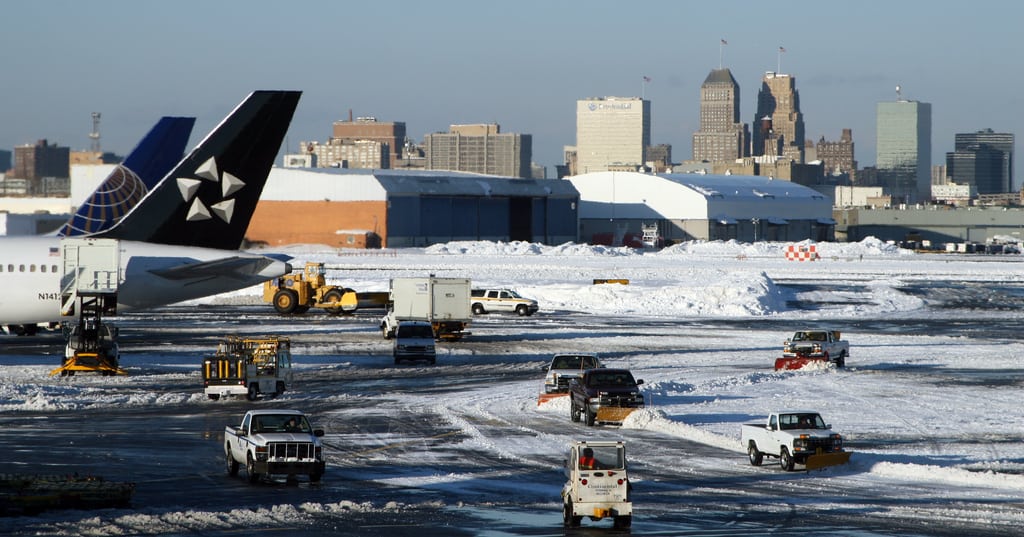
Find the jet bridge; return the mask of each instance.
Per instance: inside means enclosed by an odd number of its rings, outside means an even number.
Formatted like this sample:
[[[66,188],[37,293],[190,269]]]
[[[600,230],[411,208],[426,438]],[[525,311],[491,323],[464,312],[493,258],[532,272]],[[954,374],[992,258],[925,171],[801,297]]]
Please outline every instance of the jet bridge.
[[[60,249],[63,267],[61,282],[61,313],[65,316],[77,315],[77,322],[70,330],[62,365],[50,373],[69,377],[78,371],[99,372],[104,375],[127,374],[118,366],[119,356],[116,327],[103,321],[103,316],[116,315],[118,287],[123,280],[120,265],[120,243],[113,239],[80,238],[62,238]]]

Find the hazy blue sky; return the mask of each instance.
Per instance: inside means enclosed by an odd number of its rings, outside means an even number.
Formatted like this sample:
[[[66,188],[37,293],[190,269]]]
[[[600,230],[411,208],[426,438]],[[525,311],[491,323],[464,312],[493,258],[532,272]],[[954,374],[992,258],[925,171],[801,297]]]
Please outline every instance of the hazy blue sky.
[[[292,152],[301,140],[327,140],[333,122],[353,114],[406,123],[408,135],[418,141],[455,123],[499,122],[504,132],[532,133],[534,161],[549,167],[561,162],[563,146],[575,144],[575,101],[590,96],[640,96],[643,76],[652,78],[643,91],[652,104],[652,142],[672,144],[675,161],[691,158],[691,135],[698,129],[699,87],[711,69],[719,67],[720,39],[726,39],[723,66],[731,69],[741,88],[741,121],[751,124],[762,74],[776,70],[782,45],[781,71],[795,76],[808,138],[837,140],[843,128],[852,128],[859,166],[875,164],[875,103],[896,100],[895,85],[902,85],[904,98],[933,104],[933,164],[943,163],[957,133],[987,128],[1016,134],[1021,155],[1024,75],[1024,2],[873,1],[609,1],[575,2],[553,0],[380,2],[227,0],[115,1],[35,1],[8,3],[3,8],[0,148],[7,149],[43,138],[74,149],[88,149],[92,111],[101,112],[102,149],[125,154],[161,115],[196,115],[193,145],[252,89],[296,89],[305,91],[287,139]]]

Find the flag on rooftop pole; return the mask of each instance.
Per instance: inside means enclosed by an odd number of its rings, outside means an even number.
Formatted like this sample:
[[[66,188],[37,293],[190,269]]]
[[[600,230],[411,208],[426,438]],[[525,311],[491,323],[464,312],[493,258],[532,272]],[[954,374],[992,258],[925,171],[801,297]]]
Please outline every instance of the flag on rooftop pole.
[[[645,100],[645,88],[647,83],[651,82],[651,78],[647,76],[642,76],[642,83],[641,100]]]
[[[778,54],[777,69],[776,73],[781,73],[781,55],[786,52],[785,48],[781,46],[779,46],[778,50]]]
[[[719,69],[722,69],[723,63],[723,47],[729,43],[723,38],[724,39],[720,39],[720,58]]]

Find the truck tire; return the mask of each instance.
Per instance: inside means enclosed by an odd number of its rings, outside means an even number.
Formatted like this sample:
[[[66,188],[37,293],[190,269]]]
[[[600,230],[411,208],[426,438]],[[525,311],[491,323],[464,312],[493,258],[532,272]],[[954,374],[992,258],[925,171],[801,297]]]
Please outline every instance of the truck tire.
[[[477,303],[473,304],[472,309],[473,314],[480,315],[485,313],[485,311],[482,305],[483,304],[481,304]]]
[[[529,314],[529,309],[524,305],[521,305],[517,306],[516,311],[519,316],[528,316]]]
[[[845,362],[847,355],[848,354],[844,351],[842,352],[841,352],[838,359],[837,359],[835,364],[837,368],[840,368],[845,367]]]
[[[277,312],[283,314],[290,314],[294,312],[298,305],[298,297],[295,291],[288,289],[280,289],[274,293],[273,304]]]
[[[333,289],[324,294],[323,299],[324,303],[328,303],[335,302],[339,304],[338,306],[325,308],[329,314],[336,315],[343,313],[343,309],[340,305],[343,297],[343,292],[337,289]]]
[[[571,422],[581,422],[581,413],[580,408],[576,405],[575,401],[571,399],[570,403],[571,407]]]
[[[260,478],[260,474],[255,472],[255,462],[251,453],[247,453],[246,468],[249,483],[257,483]]]
[[[582,520],[582,516],[574,516],[572,502],[573,501],[569,500],[563,504],[563,523],[565,527],[575,528],[580,526]]]
[[[594,426],[596,421],[596,412],[591,411],[589,404],[585,404],[584,411],[586,419],[586,426]]]
[[[238,475],[239,468],[239,464],[233,457],[231,453],[230,446],[225,445],[225,455],[226,469],[227,475],[233,477]]]
[[[748,447],[748,454],[749,460],[752,466],[760,466],[763,461],[763,454],[758,450],[755,442],[751,440]]]
[[[318,471],[313,473],[309,474],[309,479],[311,483],[319,483],[322,479],[323,473]]]
[[[780,467],[785,471],[792,471],[794,468],[794,461],[792,457],[787,448],[783,446],[779,455]]]
[[[246,396],[249,401],[255,401],[258,397],[259,393],[258,386],[255,382],[249,385],[248,390]]]
[[[622,516],[615,516],[613,523],[613,529],[627,529],[631,527],[631,522],[632,518],[631,515],[624,515]]]

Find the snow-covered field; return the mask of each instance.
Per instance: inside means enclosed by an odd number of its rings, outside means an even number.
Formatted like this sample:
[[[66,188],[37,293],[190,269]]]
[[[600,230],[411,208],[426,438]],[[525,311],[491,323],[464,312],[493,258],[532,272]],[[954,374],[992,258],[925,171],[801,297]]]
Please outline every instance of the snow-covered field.
[[[330,281],[362,291],[385,291],[389,277],[434,275],[470,277],[476,286],[511,287],[541,303],[539,318],[585,313],[600,319],[621,319],[624,327],[636,328],[683,319],[703,321],[677,332],[601,337],[602,354],[628,357],[628,365],[644,383],[651,406],[632,415],[622,427],[686,439],[733,453],[730,464],[746,464],[739,442],[739,424],[755,420],[771,409],[818,409],[856,452],[842,475],[870,481],[872,487],[895,491],[909,482],[947,489],[950,497],[971,501],[1024,502],[1024,421],[1019,400],[1024,371],[1020,361],[1024,346],[1017,337],[973,337],[973,330],[991,322],[1014,323],[1022,317],[1017,308],[972,306],[966,309],[939,307],[934,296],[906,292],[909,287],[936,286],[967,294],[990,288],[1024,286],[1021,256],[979,256],[914,253],[869,239],[857,244],[816,243],[820,259],[811,263],[786,260],[783,243],[694,242],[652,252],[574,244],[548,246],[526,243],[457,242],[425,248],[360,252],[338,251],[316,246],[296,246],[285,250],[299,267],[303,261],[327,262]],[[49,367],[26,361],[0,368],[0,413],[114,405],[208,404],[202,395],[109,392],[85,382],[72,385],[44,376]],[[432,407],[483,447],[503,449],[507,458],[531,461],[531,454],[552,452],[550,435],[519,436],[498,447],[466,421],[464,415],[496,413],[484,389],[449,394],[440,402],[434,396],[410,394],[406,405]],[[838,328],[852,344],[846,368],[820,367],[794,372],[774,372],[771,366],[789,332],[809,325]],[[536,407],[538,381],[511,383],[502,406],[525,421],[548,417],[568,421],[568,402],[562,399]],[[1000,508],[979,515],[997,525],[1024,527],[1024,512]],[[259,288],[203,299],[211,304],[259,304]],[[454,346],[438,362],[472,365],[474,356]],[[874,328],[885,321],[934,328],[909,333]],[[418,478],[438,486],[459,480],[451,475]],[[592,285],[597,278],[626,278],[630,284]],[[507,352],[529,355],[532,351],[521,343]],[[574,336],[566,345],[585,346],[588,338]],[[914,516],[910,509],[893,511],[892,516]],[[759,329],[758,320],[772,323]]]

